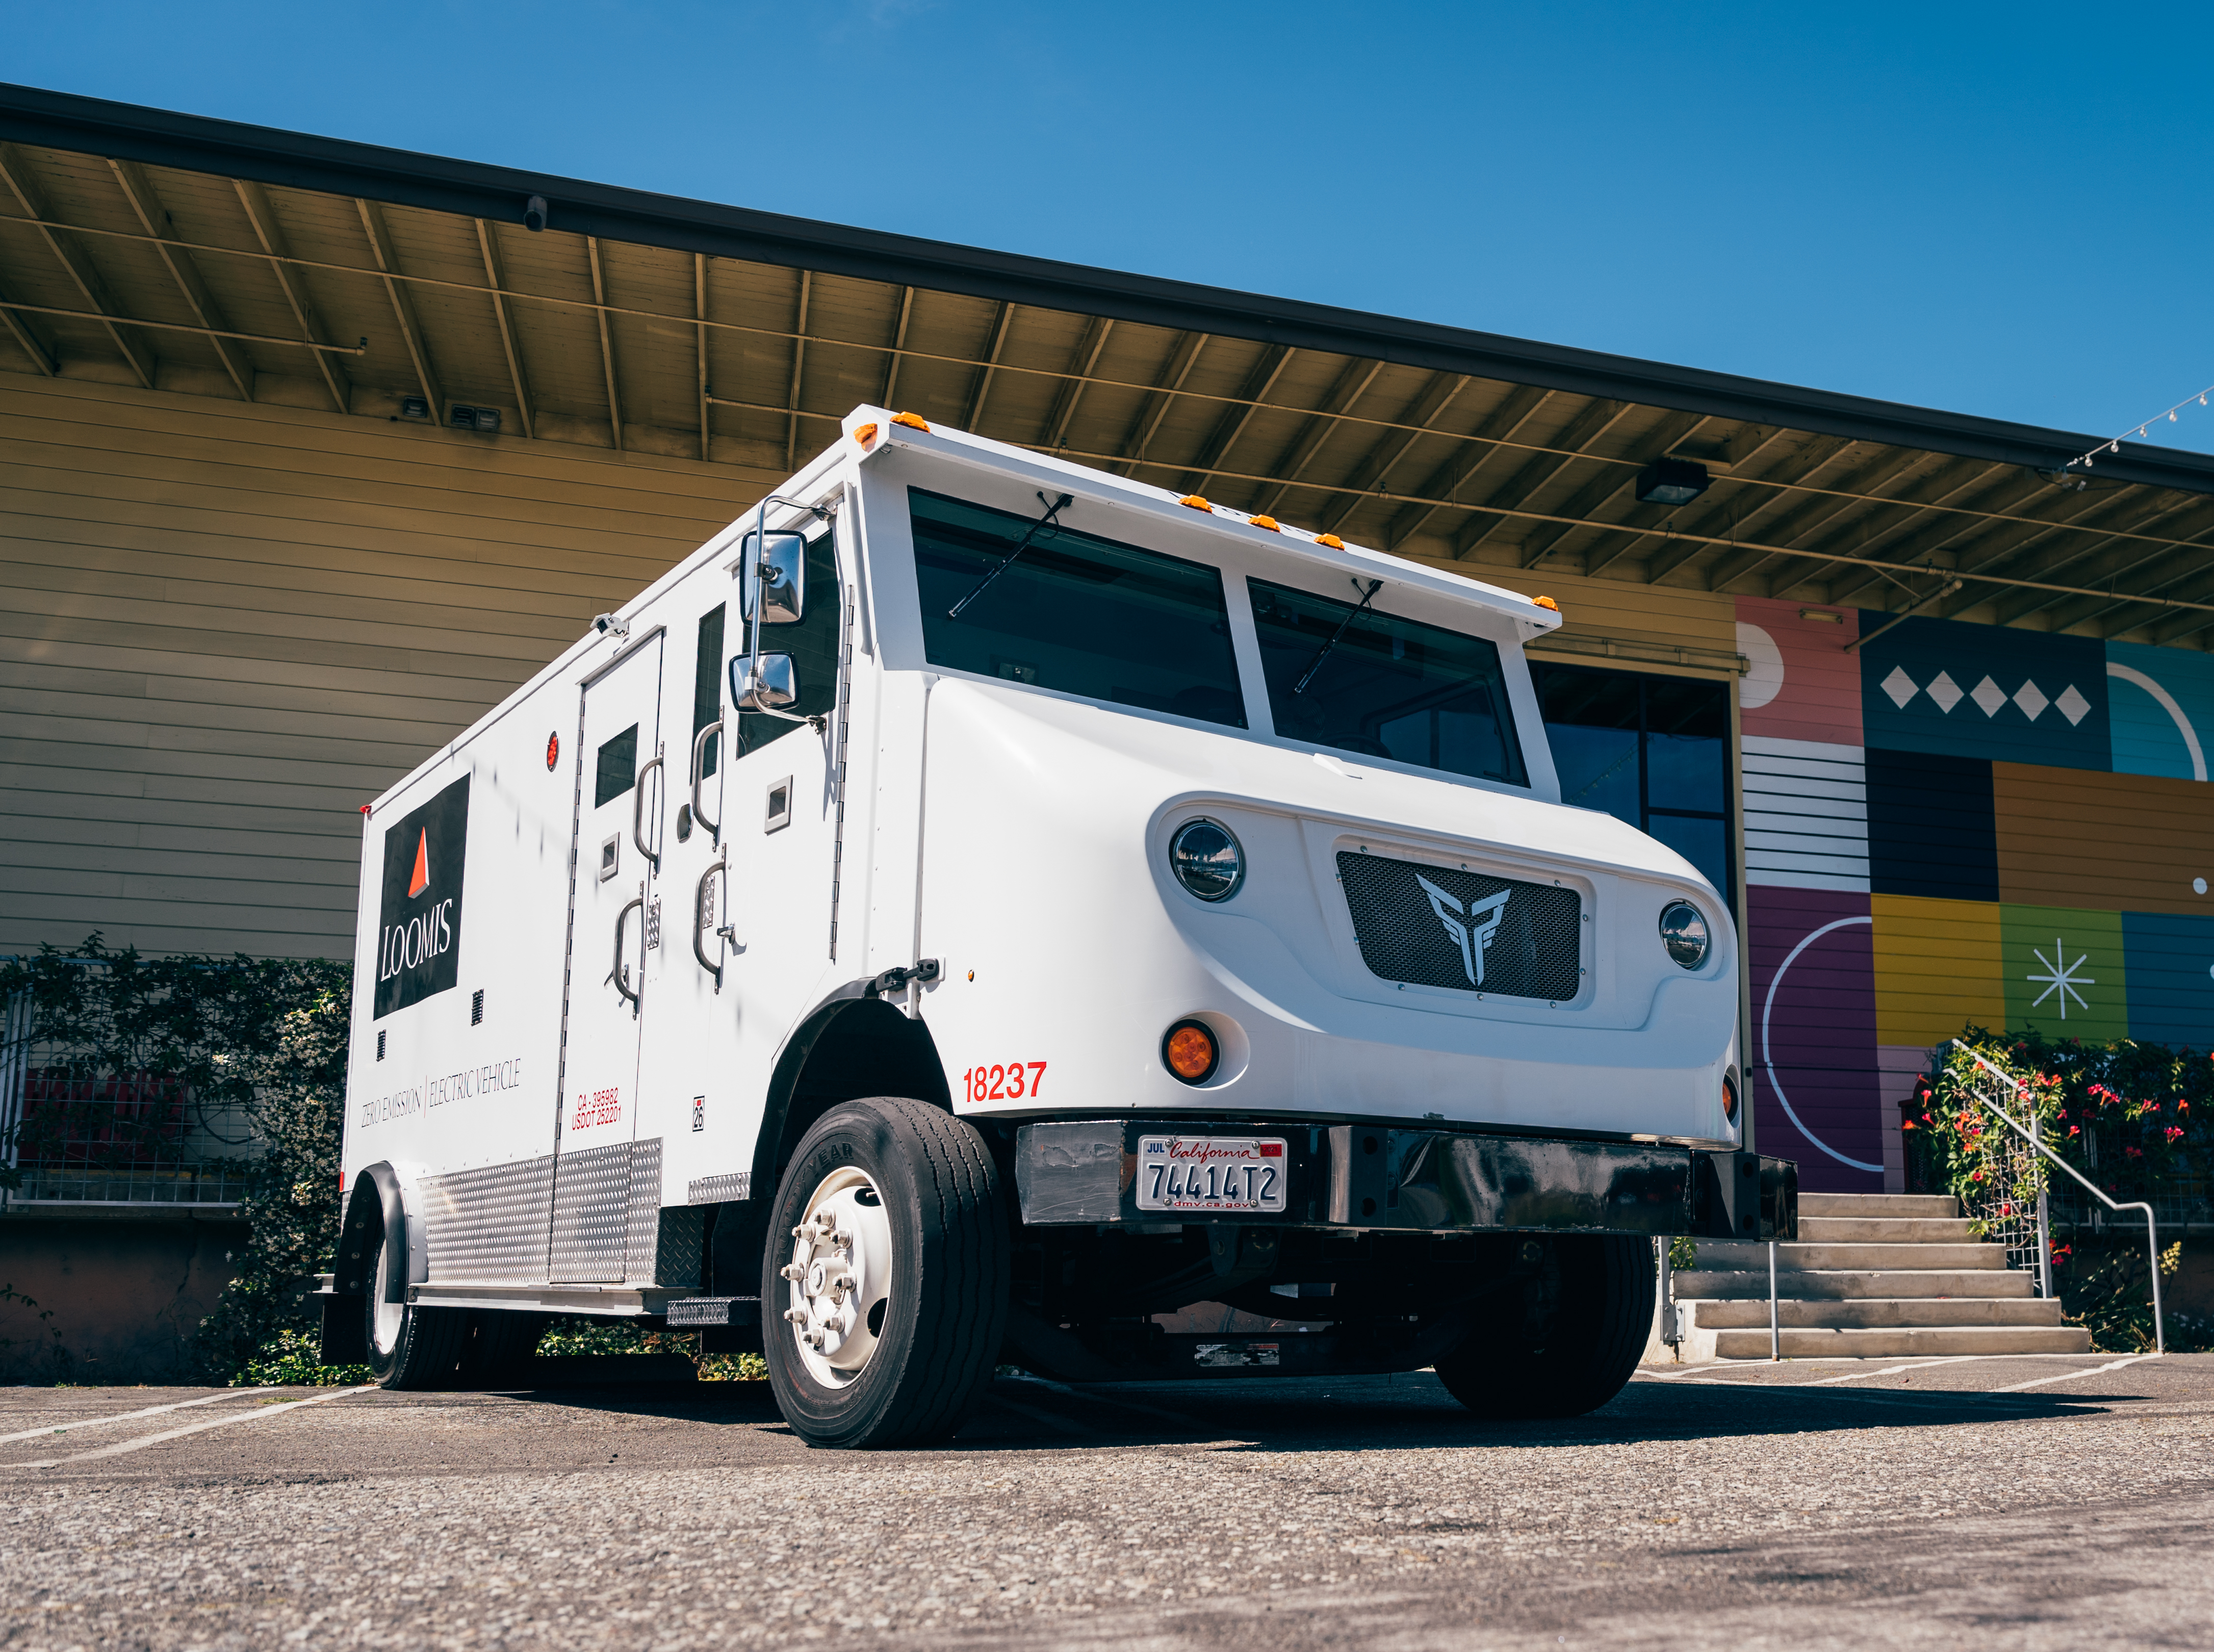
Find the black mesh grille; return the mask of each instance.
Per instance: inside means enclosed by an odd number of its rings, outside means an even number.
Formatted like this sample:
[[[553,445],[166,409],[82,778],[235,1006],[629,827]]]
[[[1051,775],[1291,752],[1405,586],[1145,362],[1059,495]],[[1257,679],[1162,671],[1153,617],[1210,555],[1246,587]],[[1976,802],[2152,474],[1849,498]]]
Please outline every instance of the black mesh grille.
[[[1337,867],[1364,961],[1375,974],[1391,981],[1558,1002],[1575,998],[1580,988],[1581,901],[1576,890],[1355,853],[1339,853]]]

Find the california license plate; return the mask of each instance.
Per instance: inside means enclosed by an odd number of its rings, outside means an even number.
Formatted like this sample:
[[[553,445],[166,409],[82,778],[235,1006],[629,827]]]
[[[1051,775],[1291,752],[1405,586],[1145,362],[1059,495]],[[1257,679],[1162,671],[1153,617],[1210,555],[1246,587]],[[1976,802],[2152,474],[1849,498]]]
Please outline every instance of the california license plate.
[[[1137,1204],[1141,1209],[1165,1211],[1280,1213],[1286,1208],[1286,1139],[1279,1138],[1189,1137],[1171,1135],[1144,1135],[1140,1138],[1137,1159]]]

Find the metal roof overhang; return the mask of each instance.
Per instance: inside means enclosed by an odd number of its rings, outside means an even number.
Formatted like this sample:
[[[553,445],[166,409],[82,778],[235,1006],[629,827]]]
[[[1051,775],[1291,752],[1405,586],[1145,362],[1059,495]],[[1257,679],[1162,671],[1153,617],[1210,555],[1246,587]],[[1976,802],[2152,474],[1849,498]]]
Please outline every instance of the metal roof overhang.
[[[9,344],[36,371],[101,373],[208,394],[281,400],[321,375],[325,407],[379,413],[400,394],[510,409],[529,437],[679,451],[779,471],[816,447],[856,401],[894,401],[960,427],[1318,524],[1409,554],[2205,646],[2214,612],[2214,457],[2130,443],[2064,487],[2052,474],[2099,438],[1452,328],[36,90],[0,86],[0,307]],[[1706,494],[1676,510],[1637,503],[1630,484],[1644,462],[1667,454],[1699,460],[1714,477]],[[521,227],[532,196],[548,203],[544,235]]]

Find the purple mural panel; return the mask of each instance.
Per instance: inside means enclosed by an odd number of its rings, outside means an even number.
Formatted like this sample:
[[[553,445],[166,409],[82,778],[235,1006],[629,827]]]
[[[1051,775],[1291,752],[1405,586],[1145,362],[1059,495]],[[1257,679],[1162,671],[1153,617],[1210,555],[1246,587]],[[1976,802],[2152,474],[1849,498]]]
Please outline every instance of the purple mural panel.
[[[1808,1191],[1880,1192],[1884,1190],[1884,1125],[1877,1042],[1869,896],[1849,891],[1753,885],[1748,889],[1756,1137],[1760,1152],[1797,1160],[1801,1187]]]

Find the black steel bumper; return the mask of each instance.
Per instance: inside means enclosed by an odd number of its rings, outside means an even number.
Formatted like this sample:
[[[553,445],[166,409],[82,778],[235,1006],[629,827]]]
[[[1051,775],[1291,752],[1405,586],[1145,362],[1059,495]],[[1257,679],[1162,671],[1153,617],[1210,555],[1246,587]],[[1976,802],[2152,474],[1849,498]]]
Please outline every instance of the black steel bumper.
[[[1432,1232],[1524,1229],[1788,1241],[1797,1235],[1796,1165],[1753,1153],[1667,1145],[1532,1138],[1440,1129],[1355,1125],[1317,1126],[1279,1121],[1116,1118],[1027,1123],[1017,1130],[1016,1172],[1023,1221],[1032,1226],[1161,1223],[1200,1221]],[[1138,1142],[1141,1135],[1275,1136],[1286,1140],[1286,1201],[1283,1212],[1224,1211],[1214,1215],[1140,1209],[1137,1202]]]

